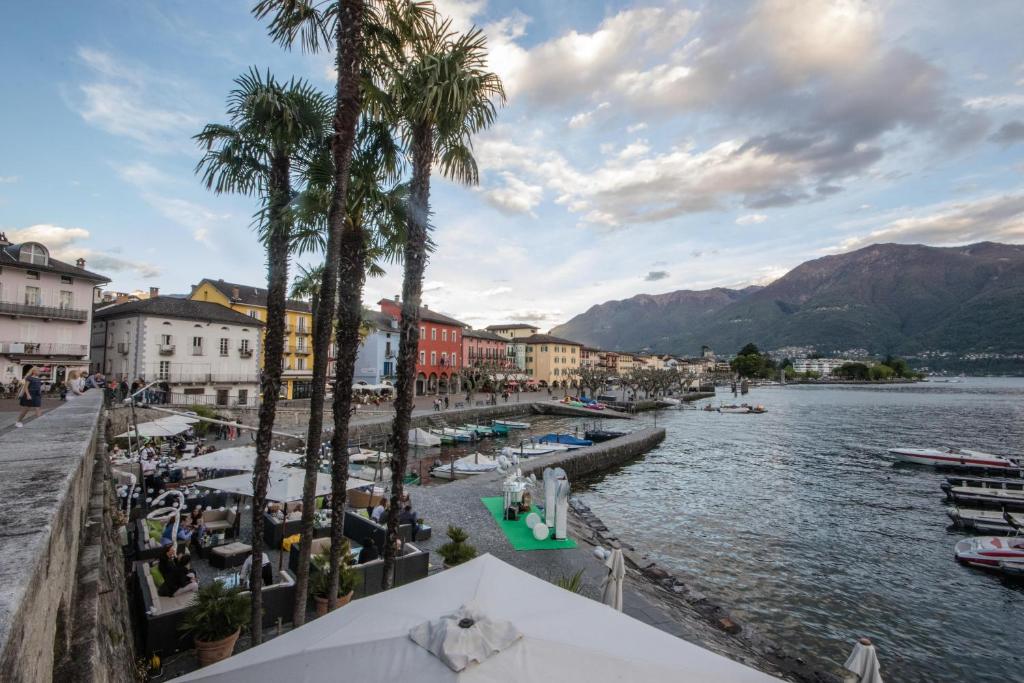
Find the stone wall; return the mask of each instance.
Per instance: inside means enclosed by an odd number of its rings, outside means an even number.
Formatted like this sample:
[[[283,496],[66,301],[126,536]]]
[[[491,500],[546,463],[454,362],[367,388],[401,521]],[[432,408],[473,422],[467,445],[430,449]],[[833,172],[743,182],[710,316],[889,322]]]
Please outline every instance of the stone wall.
[[[665,430],[661,428],[645,428],[615,439],[577,450],[559,452],[538,458],[531,458],[521,462],[521,468],[524,474],[534,473],[539,479],[543,477],[543,470],[548,467],[560,467],[564,469],[570,481],[576,481],[585,475],[593,474],[615,466],[623,464],[642,455],[661,443],[665,437]]]
[[[118,625],[123,640],[117,647],[109,648],[105,661],[80,661],[71,675],[57,673],[58,666],[72,656],[76,646],[76,621],[81,605],[77,588],[88,584],[88,578],[77,570],[83,549],[96,546],[90,538],[99,532],[86,530],[98,524],[94,503],[100,503],[103,477],[95,469],[102,392],[91,391],[0,437],[0,478],[5,484],[4,496],[0,500],[0,517],[5,521],[0,529],[0,680],[10,683],[44,682],[54,680],[130,680],[126,675],[94,675],[93,664],[111,672],[123,669],[130,673],[132,658],[129,631]],[[97,590],[95,603],[124,599],[124,582],[117,578],[122,560],[118,553],[105,556],[103,551],[90,550],[95,567],[109,563],[111,580],[102,598]],[[91,637],[101,640],[104,635],[92,632]]]

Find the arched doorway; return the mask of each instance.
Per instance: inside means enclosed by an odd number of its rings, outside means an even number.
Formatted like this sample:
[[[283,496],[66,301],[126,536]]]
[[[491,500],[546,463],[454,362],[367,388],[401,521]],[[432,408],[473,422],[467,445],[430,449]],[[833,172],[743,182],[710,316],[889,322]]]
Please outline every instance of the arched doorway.
[[[449,381],[448,377],[446,373],[442,372],[439,377],[438,382],[438,393],[444,395],[449,394]]]
[[[426,377],[423,373],[419,373],[416,380],[415,387],[415,391],[416,395],[420,396],[425,395],[426,391]]]
[[[438,377],[436,373],[431,373],[429,376],[427,386],[427,394],[436,394],[438,386]]]

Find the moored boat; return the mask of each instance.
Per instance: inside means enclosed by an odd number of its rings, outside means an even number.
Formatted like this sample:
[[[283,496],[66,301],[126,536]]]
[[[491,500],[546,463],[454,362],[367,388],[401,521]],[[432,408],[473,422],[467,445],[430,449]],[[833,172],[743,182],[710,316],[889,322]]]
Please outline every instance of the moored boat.
[[[1024,490],[1024,478],[977,477],[973,476],[950,476],[940,486],[945,491],[955,486],[965,486],[985,488],[1015,490],[1020,491]]]
[[[956,543],[954,550],[954,554],[957,561],[968,566],[972,566],[1005,573],[1015,576],[1024,575],[1024,537],[1018,536],[1008,537],[984,536],[964,539]]]
[[[598,429],[588,430],[584,433],[585,438],[593,442],[601,442],[624,436],[626,432]]]
[[[947,514],[958,528],[989,534],[1013,534],[1024,528],[1024,514],[1020,513],[960,506],[947,508]]]
[[[953,501],[959,504],[975,505],[985,507],[994,507],[1017,511],[1024,511],[1024,491],[1018,490],[987,488],[968,486],[953,486],[946,490],[947,496]]]
[[[949,448],[945,449],[900,447],[888,449],[889,453],[893,455],[898,461],[916,464],[928,465],[936,467],[957,467],[979,469],[1003,469],[1019,471],[1019,463],[1009,458],[970,449]]]
[[[479,437],[488,437],[496,435],[494,429],[490,426],[471,424],[460,425],[459,429],[475,433]]]
[[[510,429],[527,429],[531,426],[529,423],[512,421],[510,420],[492,420],[492,425],[497,425],[506,427]]]
[[[515,454],[524,457],[544,455],[556,452],[570,450],[570,447],[560,444],[550,444],[552,443],[541,444],[529,442],[523,442],[518,445],[503,448],[502,453],[508,455]]]
[[[586,439],[581,439],[574,435],[566,433],[550,433],[539,437],[539,443],[554,443],[582,447],[593,445],[593,441]]]
[[[433,428],[429,430],[430,433],[440,437],[443,443],[466,442],[472,442],[476,437],[475,433],[455,428],[445,427],[443,428]]]
[[[482,474],[497,470],[498,464],[494,458],[480,453],[473,453],[457,459],[450,463],[436,466],[430,470],[430,476],[442,479],[459,479]]]

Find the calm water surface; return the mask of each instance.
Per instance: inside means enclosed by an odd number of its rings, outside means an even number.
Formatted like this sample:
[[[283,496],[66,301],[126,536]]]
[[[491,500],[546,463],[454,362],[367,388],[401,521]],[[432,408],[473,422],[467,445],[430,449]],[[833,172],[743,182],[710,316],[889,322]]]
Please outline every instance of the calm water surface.
[[[617,533],[768,636],[810,660],[842,664],[857,636],[871,636],[879,649],[886,681],[1024,681],[1024,587],[954,562],[952,545],[965,535],[949,530],[940,484],[945,476],[926,468],[893,465],[885,449],[897,445],[973,447],[990,452],[1019,455],[1024,449],[1024,379],[966,379],[962,383],[880,387],[782,387],[754,389],[747,400],[767,406],[765,415],[738,415],[693,411],[663,411],[656,420],[668,430],[664,444],[641,459],[590,482],[580,497]]]

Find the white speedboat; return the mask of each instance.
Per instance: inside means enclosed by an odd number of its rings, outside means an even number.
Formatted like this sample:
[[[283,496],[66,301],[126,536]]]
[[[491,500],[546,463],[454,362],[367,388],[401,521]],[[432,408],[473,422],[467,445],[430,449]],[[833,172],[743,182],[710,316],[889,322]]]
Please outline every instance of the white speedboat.
[[[487,455],[480,453],[473,453],[457,459],[450,463],[440,465],[430,469],[430,476],[442,479],[459,479],[495,471],[498,467],[498,461]]]
[[[504,426],[510,429],[527,429],[531,426],[529,423],[512,421],[508,420],[492,420],[493,424]]]
[[[964,539],[956,543],[954,550],[956,560],[963,564],[1005,573],[1017,576],[1024,574],[1024,537],[1019,536],[1009,537],[986,536]]]
[[[989,469],[1012,469],[1019,468],[1019,463],[1009,458],[970,449],[949,448],[945,449],[919,448],[901,448],[887,449],[898,461],[940,467],[959,467]]]

